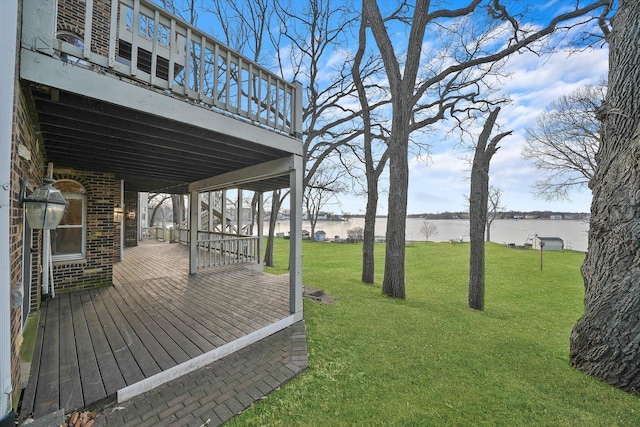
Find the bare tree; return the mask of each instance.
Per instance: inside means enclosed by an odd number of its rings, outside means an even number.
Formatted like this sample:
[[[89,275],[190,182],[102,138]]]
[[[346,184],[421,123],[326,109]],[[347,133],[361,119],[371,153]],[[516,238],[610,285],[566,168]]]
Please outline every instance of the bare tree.
[[[488,195],[488,212],[486,226],[486,241],[489,242],[491,241],[491,227],[494,221],[499,215],[499,213],[505,210],[505,206],[501,205],[502,190],[499,188],[493,186],[489,186]]]
[[[380,67],[378,61],[371,59],[363,63],[366,49],[366,30],[368,20],[363,10],[358,36],[358,48],[354,60],[351,73],[356,88],[361,109],[361,118],[363,126],[363,136],[362,153],[359,157],[365,168],[366,193],[367,197],[363,237],[363,259],[361,280],[365,283],[374,283],[375,271],[375,223],[377,211],[379,194],[379,179],[387,163],[389,154],[386,144],[387,131],[380,125],[378,135],[374,132],[373,113],[377,107],[387,105],[388,101],[387,94],[388,90],[376,84],[366,85],[363,79],[377,74]],[[379,150],[377,161],[374,152],[374,144],[376,140],[383,140],[383,145]],[[381,98],[380,102],[371,98]]]
[[[272,192],[271,203],[271,210],[269,224],[268,236],[265,248],[264,264],[269,267],[273,267],[274,265],[273,257],[274,253],[274,247],[275,229],[278,219],[279,212],[283,201],[288,195],[289,192],[278,189]]]
[[[326,163],[319,169],[317,169],[310,182],[308,182],[305,188],[303,197],[307,216],[310,223],[311,231],[311,239],[315,241],[315,232],[319,214],[326,205],[333,200],[337,200],[337,196],[346,191],[346,187],[343,181],[345,171],[336,165],[331,165]]]
[[[473,0],[456,9],[435,9],[429,0],[417,0],[414,7],[404,0],[389,17],[383,18],[376,0],[363,0],[363,10],[382,58],[389,83],[392,103],[391,134],[388,139],[390,176],[385,266],[383,292],[392,297],[405,298],[405,242],[408,178],[408,145],[411,133],[444,120],[446,113],[453,118],[476,105],[482,92],[484,77],[496,71],[502,59],[523,49],[541,48],[535,43],[554,32],[561,23],[566,27],[577,24],[575,19],[607,6],[610,0],[592,1],[585,5],[580,2],[574,3],[570,11],[554,16],[543,26],[526,25],[523,10],[513,11],[519,4],[513,2]],[[402,55],[397,53],[388,32],[388,19],[409,25],[409,38],[403,41]],[[426,33],[433,38],[433,50],[423,51]],[[582,21],[592,19],[586,16]]]
[[[349,242],[353,243],[357,243],[363,241],[364,237],[364,231],[362,227],[356,227],[349,229],[347,232]]]
[[[511,134],[511,131],[500,133],[489,140],[500,111],[500,106],[491,111],[486,121],[477,143],[472,165],[469,203],[470,225],[470,258],[468,303],[471,308],[478,310],[483,310],[484,304],[485,264],[484,257],[485,253],[484,240],[488,217],[489,173],[490,161],[499,148],[498,143],[505,137]]]
[[[622,0],[617,3],[617,10],[611,22],[612,29],[602,25],[609,45],[609,64],[608,87],[605,104],[597,111],[602,123],[602,138],[597,157],[597,166],[590,184],[593,196],[589,234],[589,249],[582,269],[585,287],[585,313],[572,330],[570,341],[570,359],[573,366],[621,389],[632,392],[640,392],[640,342],[639,338],[640,288],[640,222],[638,218],[638,209],[640,193],[640,169],[637,164],[640,157],[640,103],[637,98],[640,85],[640,48],[640,2],[633,0]]]
[[[157,193],[148,193],[148,205],[151,209],[151,215],[149,219],[148,226],[153,227],[155,223],[157,217],[160,216],[160,218],[164,223],[165,217],[164,211],[166,207],[166,201],[170,199],[171,195],[167,194]]]
[[[431,222],[430,222],[425,219],[422,224],[420,228],[420,232],[425,236],[425,242],[426,244],[431,236],[437,235],[438,231],[437,226]]]
[[[585,188],[593,176],[596,166],[596,155],[600,142],[600,122],[596,116],[596,111],[601,107],[606,95],[606,86],[603,84],[586,86],[578,89],[552,103],[547,111],[543,112],[536,120],[534,126],[527,129],[527,140],[522,152],[523,158],[531,161],[543,177],[534,184],[535,194],[546,199],[568,199],[572,190]]]

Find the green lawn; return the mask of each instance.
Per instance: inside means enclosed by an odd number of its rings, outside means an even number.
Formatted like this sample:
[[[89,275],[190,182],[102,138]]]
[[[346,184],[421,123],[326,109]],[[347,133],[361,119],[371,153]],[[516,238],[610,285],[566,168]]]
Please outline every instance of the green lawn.
[[[540,251],[510,249],[494,244],[487,245],[486,259],[487,269],[484,313],[467,308],[468,244],[418,243],[407,248],[406,302],[387,298],[381,292],[384,245],[376,245],[378,274],[375,287],[360,283],[361,245],[304,242],[304,284],[322,289],[340,300],[330,305],[304,301],[310,366],[303,374],[232,421],[231,426],[351,425],[378,426],[398,425],[435,426],[501,425],[506,426],[640,426],[640,399],[598,381],[571,368],[568,359],[568,336],[582,310],[583,286],[579,269],[585,255],[577,252],[544,252],[544,269],[540,272]],[[277,273],[286,269],[286,241],[277,240]]]

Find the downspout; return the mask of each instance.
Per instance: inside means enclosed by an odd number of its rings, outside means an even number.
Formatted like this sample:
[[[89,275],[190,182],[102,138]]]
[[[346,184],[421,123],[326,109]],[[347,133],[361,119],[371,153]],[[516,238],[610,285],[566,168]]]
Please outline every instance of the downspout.
[[[12,410],[11,353],[11,310],[10,291],[12,287],[10,272],[10,216],[11,168],[11,155],[13,120],[13,109],[15,96],[18,29],[18,1],[10,1],[3,3],[0,19],[0,39],[7,43],[0,43],[0,76],[0,426],[14,425],[15,415]]]

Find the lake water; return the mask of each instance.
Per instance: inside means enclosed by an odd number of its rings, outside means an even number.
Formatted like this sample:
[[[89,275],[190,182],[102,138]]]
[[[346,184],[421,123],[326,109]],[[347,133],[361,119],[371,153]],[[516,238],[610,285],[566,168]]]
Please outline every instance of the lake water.
[[[587,222],[574,220],[521,220],[505,219],[503,220],[495,220],[491,228],[491,241],[498,243],[514,243],[521,246],[536,235],[544,237],[558,237],[564,240],[564,248],[586,252],[588,244],[588,232],[589,226]],[[429,241],[446,241],[462,239],[469,242],[469,220],[426,220],[437,227],[437,233],[429,237]],[[346,239],[348,230],[357,227],[364,227],[364,218],[352,218],[347,221],[318,221],[315,231],[325,231],[328,240],[333,240],[336,235]],[[424,220],[417,218],[407,218],[406,241],[417,241],[424,240],[424,235],[420,231]],[[387,222],[386,218],[376,218],[376,236],[385,236]],[[289,233],[289,221],[281,220],[276,226],[276,232]],[[310,230],[309,221],[303,221],[303,229]]]

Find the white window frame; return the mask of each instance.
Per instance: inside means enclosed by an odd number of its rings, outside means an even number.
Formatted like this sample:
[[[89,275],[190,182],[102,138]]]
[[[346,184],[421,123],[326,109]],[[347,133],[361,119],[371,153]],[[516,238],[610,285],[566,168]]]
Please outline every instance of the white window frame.
[[[64,229],[81,228],[82,232],[81,252],[59,255],[52,255],[52,262],[61,261],[80,260],[86,258],[86,249],[87,227],[87,198],[86,194],[74,193],[67,193],[63,192],[62,195],[67,200],[82,200],[82,223],[79,225],[59,225],[55,230]]]

